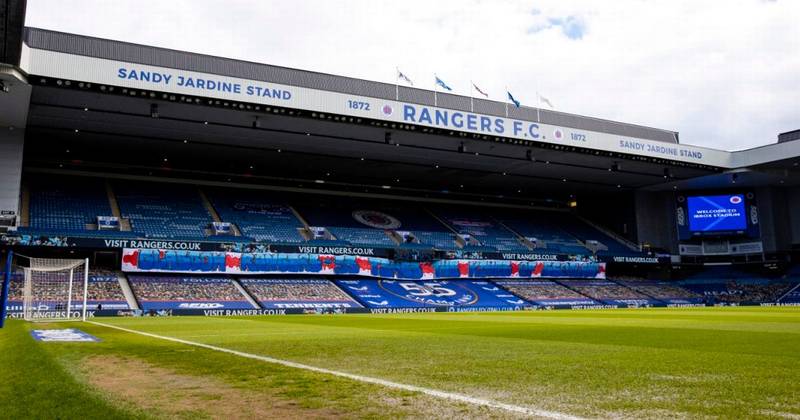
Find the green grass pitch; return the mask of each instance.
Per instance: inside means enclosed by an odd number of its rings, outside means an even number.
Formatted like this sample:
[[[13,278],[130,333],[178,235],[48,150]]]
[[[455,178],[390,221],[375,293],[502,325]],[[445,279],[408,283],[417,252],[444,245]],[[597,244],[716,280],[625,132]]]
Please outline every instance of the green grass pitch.
[[[178,317],[168,318],[101,318],[96,321],[132,329],[315,366],[516,405],[582,417],[677,418],[800,418],[800,308],[743,307],[735,308],[700,308],[369,315],[277,316],[231,318]],[[515,418],[518,414],[293,368],[85,323],[34,324],[10,320],[0,334],[0,418],[297,418],[474,417]],[[76,327],[103,340],[99,343],[49,343],[33,341],[29,329]]]

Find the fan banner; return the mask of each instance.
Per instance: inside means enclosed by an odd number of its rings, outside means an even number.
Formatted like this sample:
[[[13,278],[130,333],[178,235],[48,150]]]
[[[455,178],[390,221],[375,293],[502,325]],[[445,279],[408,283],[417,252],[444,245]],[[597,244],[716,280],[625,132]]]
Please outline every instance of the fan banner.
[[[605,279],[605,263],[589,261],[520,261],[498,260],[442,260],[426,262],[395,261],[384,258],[348,255],[252,253],[189,251],[181,251],[157,249],[137,249],[125,248],[123,252],[121,270],[128,272],[216,273],[223,274],[324,274],[351,275],[397,279],[419,280],[423,279],[521,277],[590,278]]]
[[[381,279],[377,281],[373,280],[335,280],[338,285],[361,301],[364,305],[370,308],[413,307],[504,307],[520,308],[532,305],[492,283],[485,281],[455,280],[427,281],[417,281]]]

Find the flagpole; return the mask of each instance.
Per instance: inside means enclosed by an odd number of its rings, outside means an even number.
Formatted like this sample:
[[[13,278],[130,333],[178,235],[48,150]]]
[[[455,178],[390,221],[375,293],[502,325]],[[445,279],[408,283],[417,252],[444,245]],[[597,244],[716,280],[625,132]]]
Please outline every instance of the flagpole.
[[[473,101],[474,103],[473,96],[474,83],[471,79],[470,81],[470,112],[473,112],[474,114],[474,106]]]
[[[505,117],[508,118],[508,102],[509,98],[507,97],[505,101]],[[505,88],[508,97],[509,91],[507,85]]]
[[[438,83],[436,83],[436,80],[435,80],[434,89],[434,106],[437,107],[438,107],[437,93],[438,91]],[[439,78],[438,77],[435,73],[435,79]]]
[[[541,100],[539,100],[539,103],[537,107],[537,123],[541,123],[540,118],[540,112]],[[538,92],[537,95],[538,97]]]

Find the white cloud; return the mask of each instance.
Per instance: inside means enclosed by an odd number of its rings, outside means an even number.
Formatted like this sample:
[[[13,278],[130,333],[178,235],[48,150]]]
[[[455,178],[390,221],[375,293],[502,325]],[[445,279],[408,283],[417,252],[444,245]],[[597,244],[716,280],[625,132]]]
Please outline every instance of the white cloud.
[[[29,0],[27,25],[46,28],[393,83],[398,65],[419,87],[432,88],[434,72],[454,88],[456,93],[469,94],[469,80],[473,80],[494,99],[503,100],[506,85],[523,104],[536,105],[537,89],[564,111],[681,131],[681,142],[734,150],[774,142],[776,133],[800,128],[800,114],[797,97],[800,74],[800,2],[747,0],[670,1],[618,0],[609,1],[543,0],[532,2],[477,0],[430,1],[412,0],[400,2],[359,0],[337,1],[173,1]]]

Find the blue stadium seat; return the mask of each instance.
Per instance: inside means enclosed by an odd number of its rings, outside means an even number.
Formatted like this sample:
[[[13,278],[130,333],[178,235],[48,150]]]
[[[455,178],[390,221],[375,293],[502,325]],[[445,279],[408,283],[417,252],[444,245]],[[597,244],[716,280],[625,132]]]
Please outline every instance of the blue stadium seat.
[[[527,252],[531,250],[521,242],[515,233],[507,229],[491,217],[483,213],[489,210],[482,211],[474,209],[440,208],[436,213],[461,234],[468,234],[473,238],[480,242],[484,247],[489,247],[499,251],[522,252]]]
[[[103,181],[91,178],[75,178],[56,176],[50,177],[38,177],[28,180],[27,185],[30,193],[29,216],[29,225],[32,229],[65,232],[74,232],[87,231],[86,224],[97,224],[97,216],[111,216],[112,212]]]
[[[258,241],[283,244],[292,244],[304,242],[304,239],[298,231],[303,225],[288,205],[279,200],[271,198],[268,194],[262,191],[234,191],[215,189],[208,189],[206,192],[212,204],[222,220],[235,224],[243,235]]]
[[[385,231],[378,229],[350,228],[348,227],[332,227],[328,229],[337,239],[349,242],[354,245],[362,245],[392,247],[396,245],[394,241],[386,235]]]
[[[312,201],[306,199],[298,204],[297,209],[311,226],[325,227],[338,239],[354,245],[389,247],[413,247],[417,245],[444,250],[457,250],[454,234],[424,210],[402,203],[377,200],[363,201],[339,198],[334,199],[322,197]],[[409,232],[419,243],[399,245],[387,234],[387,230],[391,233],[400,232]],[[371,217],[375,223],[368,222]]]
[[[115,183],[115,191],[123,218],[127,218],[130,222],[132,231],[148,238],[194,240],[201,239],[206,237],[205,229],[211,224],[212,219],[202,202],[197,187],[186,185],[160,184],[144,182],[139,183],[129,182]]]

